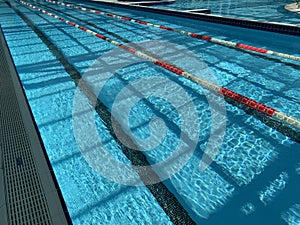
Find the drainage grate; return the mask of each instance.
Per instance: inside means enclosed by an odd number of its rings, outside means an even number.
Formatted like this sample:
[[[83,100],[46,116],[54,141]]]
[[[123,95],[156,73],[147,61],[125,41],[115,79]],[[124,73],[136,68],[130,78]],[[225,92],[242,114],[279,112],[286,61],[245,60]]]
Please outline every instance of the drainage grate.
[[[51,189],[42,184],[42,180],[45,181],[46,177],[40,177],[41,173],[36,169],[40,169],[42,163],[39,160],[38,167],[35,161],[36,157],[34,151],[42,151],[41,147],[35,144],[31,140],[32,134],[30,134],[26,125],[28,122],[23,121],[24,114],[23,109],[24,105],[19,105],[18,96],[15,89],[12,76],[16,75],[11,72],[13,65],[6,53],[8,53],[3,35],[0,27],[0,118],[0,155],[2,151],[3,167],[7,214],[9,224],[13,225],[17,224],[30,225],[46,225],[55,224],[53,221],[60,221],[56,224],[66,224],[66,220],[54,218],[60,216],[57,209],[50,209],[49,202],[49,198],[57,200],[57,195],[53,194],[55,188]],[[48,189],[46,195],[44,189]],[[61,205],[56,208],[62,209]],[[0,217],[0,224],[2,224],[1,219]]]

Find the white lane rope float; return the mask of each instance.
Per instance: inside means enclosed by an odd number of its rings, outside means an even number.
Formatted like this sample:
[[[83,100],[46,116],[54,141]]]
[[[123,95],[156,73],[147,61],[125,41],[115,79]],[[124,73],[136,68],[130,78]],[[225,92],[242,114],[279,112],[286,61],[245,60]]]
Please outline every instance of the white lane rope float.
[[[101,34],[86,28],[71,21],[65,19],[31,4],[21,0],[20,3],[27,6],[32,8],[72,26],[90,34],[94,36],[110,43],[131,53],[136,55],[161,67],[165,69],[192,81],[198,84],[204,88],[213,92],[218,95],[222,95],[253,110],[255,110],[267,116],[277,120],[293,127],[300,130],[300,120],[292,116],[290,116],[271,107],[269,107],[250,98],[244,96],[226,88],[217,85],[201,78],[180,68],[155,58],[144,53],[136,50],[121,43],[110,39]]]
[[[186,31],[168,27],[166,26],[154,24],[148,22],[135,19],[127,17],[106,12],[100,11],[85,7],[78,6],[73,4],[69,4],[61,2],[50,0],[44,0],[47,2],[60,5],[62,6],[69,7],[73,9],[76,9],[99,15],[103,15],[108,17],[115,18],[136,23],[143,25],[154,27],[161,29],[178,33],[184,35],[214,43],[220,45],[233,48],[240,49],[246,51],[254,52],[268,55],[272,55],[283,58],[300,62],[300,57],[274,51],[269,50],[262,48],[252,46],[240,43],[233,42],[229,41],[204,35],[202,35]]]

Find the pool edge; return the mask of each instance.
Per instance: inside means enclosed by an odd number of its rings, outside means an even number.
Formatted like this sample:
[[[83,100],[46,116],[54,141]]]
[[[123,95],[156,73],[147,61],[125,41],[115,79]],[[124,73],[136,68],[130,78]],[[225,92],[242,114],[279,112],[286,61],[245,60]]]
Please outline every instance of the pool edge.
[[[63,198],[48,157],[39,132],[31,111],[14,63],[3,32],[0,25],[0,44],[2,48],[0,51],[2,51],[7,63],[6,65],[4,60],[0,61],[1,65],[0,69],[6,66],[8,73],[9,80],[5,81],[1,79],[3,83],[12,89],[11,92],[16,98],[16,103],[19,107],[18,111],[21,116],[19,122],[24,128],[25,134],[20,134],[23,130],[10,130],[10,136],[16,137],[23,136],[28,139],[30,153],[24,151],[25,146],[17,151],[21,160],[19,165],[17,158],[15,162],[5,162],[9,157],[10,152],[15,149],[3,148],[2,151],[3,159],[4,197],[5,197],[6,219],[7,224],[11,224],[12,215],[9,211],[12,207],[16,208],[12,210],[20,211],[22,203],[30,203],[32,207],[40,207],[40,214],[45,218],[49,216],[51,223],[46,224],[57,224],[61,225],[68,224],[72,224],[66,205]],[[5,176],[5,173],[12,174],[5,166],[6,163],[17,167],[19,172],[18,177],[25,178],[16,182],[20,185],[23,181],[24,186],[14,188],[14,191],[9,190],[8,185],[14,177]],[[30,168],[26,167],[27,159],[29,162],[31,157],[33,161],[32,168],[34,172],[30,174],[31,180],[35,180],[37,189],[31,189],[36,185],[32,183],[26,183],[26,174],[30,173]],[[21,211],[22,219],[35,218],[30,213],[29,205],[23,206],[24,211]],[[13,196],[17,194],[20,198],[20,202],[13,204],[13,206],[9,206],[9,197]],[[48,211],[49,215],[42,215],[42,208],[46,206],[44,213]],[[0,138],[0,143],[6,140]],[[15,123],[10,123],[7,127],[11,126]],[[24,193],[27,193],[26,198],[24,197]],[[15,190],[20,190],[20,192],[15,192]],[[2,115],[6,116],[1,110]],[[8,100],[12,101],[15,99],[10,99]],[[33,220],[31,224],[35,224]],[[41,206],[42,203],[46,205]],[[9,146],[10,142],[6,145]],[[8,115],[10,112],[6,112]]]
[[[113,2],[109,2],[98,0],[85,0],[88,2],[110,6],[141,11],[166,15],[196,20],[226,25],[244,28],[259,30],[278,33],[297,36],[300,36],[300,26],[289,24],[274,22],[267,22],[247,19],[228,17],[210,14],[210,9],[202,9],[207,10],[202,13],[196,12],[198,13],[192,12],[157,8],[144,6],[130,5],[119,3]]]

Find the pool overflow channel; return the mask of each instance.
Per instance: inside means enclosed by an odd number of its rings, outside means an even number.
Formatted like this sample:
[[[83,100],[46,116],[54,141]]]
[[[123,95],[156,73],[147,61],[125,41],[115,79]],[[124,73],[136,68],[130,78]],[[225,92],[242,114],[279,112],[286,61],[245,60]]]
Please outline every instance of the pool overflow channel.
[[[286,126],[280,126],[282,121],[299,129],[299,122],[297,119],[290,117],[271,108],[229,90],[210,83],[194,76],[184,71],[179,68],[154,58],[153,57],[143,53],[110,39],[102,35],[64,19],[36,7],[28,3],[21,1],[21,3],[27,5],[64,22],[111,43],[128,51],[152,62],[172,72],[185,77],[213,91],[217,94],[223,95],[228,102],[239,107],[242,107],[248,113],[257,117],[268,125],[270,125],[276,128],[282,127],[284,133],[287,129],[289,133],[293,133],[289,136],[300,143],[299,133],[293,130]],[[122,147],[123,152],[129,159],[134,158],[138,155],[138,161],[132,161],[133,165],[145,164],[149,164],[143,154],[139,155],[142,152],[133,151],[125,148],[119,143]],[[62,64],[65,66],[66,70],[72,77],[76,85],[81,77],[74,67],[60,54],[59,58]],[[96,109],[100,116],[106,115],[110,115],[110,114],[104,105],[97,100],[97,104]],[[47,46],[52,44],[52,51],[59,52],[47,38],[39,31],[39,36],[45,38],[46,42],[48,42]],[[159,183],[160,188],[156,187],[148,187],[155,197],[155,192],[161,188],[162,183]],[[111,131],[110,122],[110,116],[105,116],[106,120],[105,121],[107,126]],[[177,224],[180,223],[179,219],[174,219],[173,223]],[[164,193],[164,188],[168,191],[165,186],[160,190],[160,194]],[[278,120],[268,120],[273,117]],[[189,224],[194,224],[191,219]],[[186,218],[184,218],[184,221],[190,221]],[[177,199],[170,193],[172,198]],[[37,30],[32,23],[33,28],[37,31]],[[159,202],[161,205],[166,203]],[[292,118],[292,123],[289,122]],[[168,196],[168,193],[167,194],[162,196]],[[173,200],[171,205],[174,205]],[[90,96],[91,92],[87,94]],[[180,208],[182,206],[178,203]],[[27,22],[31,23],[28,19]],[[113,137],[118,141],[115,136]],[[76,72],[74,76],[74,71]],[[177,217],[179,212],[177,212]],[[181,223],[183,218],[181,218]]]
[[[111,123],[111,119],[113,117],[104,104],[100,102],[96,95],[91,91],[92,89],[89,84],[85,83],[81,80],[81,75],[73,65],[68,62],[68,61],[60,51],[39,29],[35,27],[33,23],[17,9],[8,2],[6,2],[26,23],[38,36],[47,46],[54,56],[58,59],[72,79],[74,81],[75,85],[81,88],[80,90],[88,97],[91,102],[96,102],[95,109],[97,113],[101,118],[109,130],[111,135],[120,146],[124,154],[131,162],[133,166],[146,166],[150,165],[142,151],[134,150],[139,149],[131,140],[131,146],[135,146],[135,149],[131,149],[123,145],[118,139],[115,133]],[[156,173],[152,170],[147,170],[147,174],[144,174],[142,170],[136,170],[142,181],[147,185],[145,185],[156,199],[159,204],[174,224],[183,224],[192,225],[196,224],[184,208],[173,194],[162,182],[151,184],[151,178],[155,179],[156,181],[160,179]],[[127,140],[129,141],[132,139],[124,133],[120,125],[116,124],[119,129],[118,132],[122,132],[122,135],[127,136]],[[80,86],[78,85],[80,81]],[[114,120],[116,123],[118,122]]]
[[[270,118],[275,119],[275,123],[279,121],[278,126],[282,123],[286,124],[296,129],[296,132],[288,132],[284,134],[286,135],[290,133],[295,134],[295,136],[289,137],[296,141],[300,142],[299,132],[297,132],[300,128],[300,120],[291,116],[260,103],[254,100],[237,93],[224,87],[219,86],[204,79],[200,78],[193,74],[183,70],[180,68],[146,54],[131,47],[129,47],[117,41],[112,40],[109,38],[101,34],[79,25],[73,22],[46,11],[38,7],[24,1],[20,1],[21,4],[25,5],[61,21],[65,23],[81,30],[110,43],[142,58],[176,74],[186,78],[200,85],[204,88],[218,95],[223,95],[228,102],[236,106],[256,111],[261,114]],[[289,129],[287,126],[283,130]]]
[[[58,224],[70,224],[71,220],[65,204],[45,149],[43,146],[40,134],[36,125],[23,89],[15,67],[5,38],[0,25],[0,101],[1,108],[0,113],[0,187],[0,200],[2,204],[0,206],[0,225],[11,224],[11,225],[20,224],[43,224],[47,225]]]

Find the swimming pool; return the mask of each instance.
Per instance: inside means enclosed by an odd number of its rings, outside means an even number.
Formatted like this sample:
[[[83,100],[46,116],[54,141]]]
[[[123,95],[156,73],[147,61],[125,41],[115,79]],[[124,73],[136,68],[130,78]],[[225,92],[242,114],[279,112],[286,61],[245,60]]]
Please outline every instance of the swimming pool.
[[[241,18],[251,19],[263,21],[274,22],[286,23],[291,24],[300,25],[300,20],[299,15],[290,12],[284,9],[285,5],[293,3],[294,2],[287,0],[263,0],[265,1],[257,0],[215,0],[197,1],[181,0],[177,0],[175,3],[166,5],[157,5],[154,7],[164,8],[168,8],[182,10],[198,9],[205,8],[210,9],[212,14]]]
[[[1,1],[1,24],[46,149],[69,211],[73,224],[172,224],[171,218],[179,224],[180,218],[200,224],[249,224],[299,224],[299,144],[240,109],[226,103],[226,124],[221,120],[217,128],[225,127],[224,139],[213,163],[203,171],[199,170],[199,163],[215,125],[212,120],[213,115],[222,118],[222,109],[212,108],[212,100],[209,93],[185,78],[181,78],[147,61],[138,59],[108,43],[49,16],[18,4],[16,11]],[[299,62],[247,53],[163,30],[122,21],[43,2],[30,2],[39,7],[94,30],[122,43],[134,43],[133,47],[143,49],[153,56],[172,63],[194,74],[293,116],[299,119]],[[299,56],[298,37],[238,28],[182,19],[175,23],[173,17],[161,16],[158,21],[153,14],[123,10],[92,4],[99,9],[167,26],[286,53]],[[160,186],[124,185],[129,174],[115,174],[112,167],[96,151],[99,137],[108,154],[124,164],[142,161],[154,164],[165,160],[175,152],[177,144],[183,149],[195,143],[195,150],[187,163],[169,178],[163,181],[164,188]],[[158,138],[158,145],[149,151],[143,151],[144,159],[137,153],[132,156],[119,140],[113,130],[113,123],[109,120],[111,111],[121,125],[129,124],[134,135],[142,140],[151,137]],[[78,99],[86,100],[77,90],[79,76],[85,76],[95,90],[105,83],[98,97],[104,105],[98,105],[96,113],[93,109],[93,101],[86,105],[76,105]],[[96,126],[96,136],[82,122],[90,113],[93,118],[91,124]],[[189,219],[171,212],[172,204],[183,208],[173,212],[187,212]],[[165,120],[165,137],[159,139],[164,130],[163,123],[158,119],[149,122],[153,117]],[[180,129],[184,124],[190,129],[186,129],[187,134],[181,138]],[[81,144],[86,144],[90,149],[82,151]],[[128,105],[132,105],[131,111],[125,113]],[[157,144],[154,140],[145,143]],[[156,187],[160,192],[151,190]],[[146,150],[150,146],[142,145]]]

